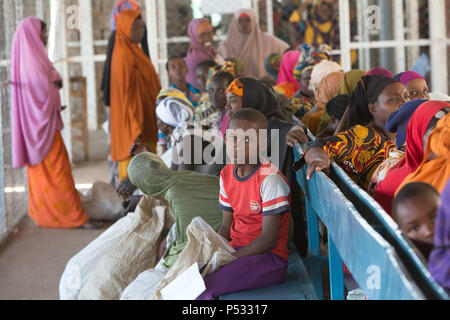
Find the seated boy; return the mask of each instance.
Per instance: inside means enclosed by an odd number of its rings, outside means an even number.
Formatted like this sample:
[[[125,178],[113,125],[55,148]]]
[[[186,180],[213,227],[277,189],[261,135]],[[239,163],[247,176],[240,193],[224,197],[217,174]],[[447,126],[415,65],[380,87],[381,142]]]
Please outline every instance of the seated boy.
[[[290,189],[287,180],[277,168],[262,158],[260,154],[266,150],[268,122],[264,115],[253,109],[242,109],[232,116],[226,136],[227,154],[231,162],[221,171],[219,204],[223,211],[223,224],[219,231],[220,235],[230,241],[231,246],[238,251],[234,254],[238,259],[205,278],[206,290],[197,300],[214,300],[222,295],[243,290],[267,287],[284,281],[287,271],[289,251],[287,247],[290,218]]]
[[[398,224],[401,230],[418,248],[427,260],[433,246],[435,222],[438,208],[440,204],[440,195],[434,187],[425,183],[419,182],[405,185],[399,192],[395,198],[393,204],[393,210],[394,218]]]
[[[180,56],[170,57],[166,67],[171,83],[171,88],[180,90],[188,99],[194,107],[197,107],[200,99],[201,94],[201,90],[197,89],[191,84],[186,82],[186,77],[188,70],[184,59]]]

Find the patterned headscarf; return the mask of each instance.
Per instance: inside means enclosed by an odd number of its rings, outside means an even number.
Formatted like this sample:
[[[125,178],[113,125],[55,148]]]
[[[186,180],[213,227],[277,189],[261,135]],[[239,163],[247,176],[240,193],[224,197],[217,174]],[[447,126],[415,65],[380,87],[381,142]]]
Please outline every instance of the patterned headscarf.
[[[301,74],[309,70],[314,68],[314,66],[324,60],[331,60],[326,47],[322,47],[318,50],[315,48],[308,44],[302,44],[299,48],[301,53],[297,64],[294,69],[294,78],[300,82]]]
[[[230,92],[237,96],[242,97],[243,97],[244,93],[244,86],[242,82],[241,83],[241,79],[237,78],[232,82],[226,92],[226,93],[230,93]]]
[[[214,75],[222,71],[227,72],[231,74],[235,77],[236,77],[236,63],[235,63],[231,61],[227,61],[222,65],[221,65],[213,67],[210,68],[208,74],[206,83],[206,87],[208,87]]]

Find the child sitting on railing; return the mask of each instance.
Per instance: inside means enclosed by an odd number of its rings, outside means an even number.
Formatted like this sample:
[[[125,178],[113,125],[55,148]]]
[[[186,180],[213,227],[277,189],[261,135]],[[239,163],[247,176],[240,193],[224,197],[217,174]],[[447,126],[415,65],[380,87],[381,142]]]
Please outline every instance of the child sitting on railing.
[[[420,182],[406,184],[399,192],[395,198],[393,204],[393,215],[401,230],[418,248],[427,260],[433,247],[433,243],[435,223],[437,212],[440,202],[440,194],[434,187],[428,184]]]
[[[286,276],[289,251],[287,247],[290,218],[290,189],[287,178],[273,165],[264,160],[260,153],[266,150],[268,121],[262,113],[252,109],[242,109],[232,116],[226,135],[226,141],[227,153],[231,163],[222,170],[220,182],[220,206],[223,211],[223,225],[219,231],[220,235],[230,241],[231,246],[237,250],[235,254],[238,259],[205,278],[206,291],[197,299],[201,300],[212,300],[226,294],[251,289],[267,287],[283,282]]]

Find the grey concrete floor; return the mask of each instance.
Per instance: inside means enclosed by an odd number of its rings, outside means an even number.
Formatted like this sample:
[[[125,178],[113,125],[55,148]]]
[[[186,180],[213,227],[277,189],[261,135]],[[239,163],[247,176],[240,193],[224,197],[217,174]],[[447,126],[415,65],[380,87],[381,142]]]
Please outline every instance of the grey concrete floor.
[[[18,230],[0,250],[0,300],[55,300],[59,299],[58,287],[60,278],[69,259],[76,254],[88,244],[106,230],[107,225],[103,230],[57,230],[41,229],[36,226],[32,220],[27,218]],[[108,182],[108,168],[106,160],[74,165],[73,169],[74,179],[77,184],[92,183],[96,181],[103,181]]]

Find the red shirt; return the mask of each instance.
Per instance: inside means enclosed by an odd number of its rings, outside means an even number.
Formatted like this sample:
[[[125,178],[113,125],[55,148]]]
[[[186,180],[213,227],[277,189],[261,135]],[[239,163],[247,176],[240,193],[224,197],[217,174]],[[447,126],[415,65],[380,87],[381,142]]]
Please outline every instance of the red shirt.
[[[281,216],[280,226],[277,245],[270,252],[275,254],[288,261],[289,251],[287,247],[290,219],[290,188],[287,178],[273,165],[269,163],[260,165],[249,177],[241,178],[237,176],[236,169],[233,165],[228,165],[221,171],[220,186],[220,206],[224,211],[233,213],[233,222],[231,227],[230,236],[232,240],[230,244],[233,248],[247,246],[261,235],[262,231],[262,222],[264,216],[277,215]]]

